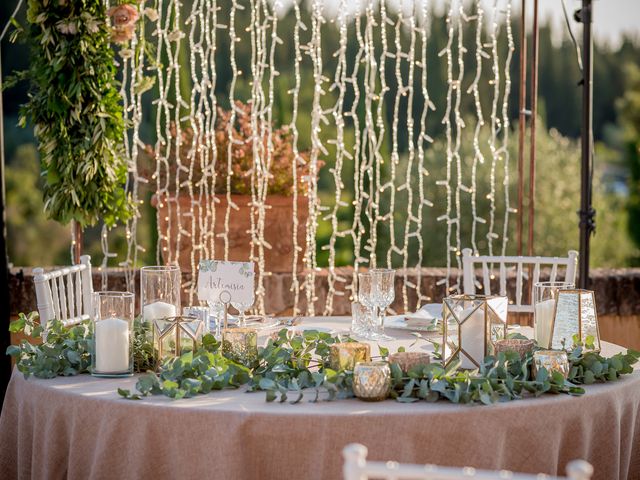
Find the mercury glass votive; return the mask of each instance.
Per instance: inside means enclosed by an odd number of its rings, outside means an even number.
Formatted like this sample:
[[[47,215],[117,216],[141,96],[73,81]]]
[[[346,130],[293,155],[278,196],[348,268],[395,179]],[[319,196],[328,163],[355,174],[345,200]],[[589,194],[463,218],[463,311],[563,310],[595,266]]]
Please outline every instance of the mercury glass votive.
[[[370,359],[370,347],[368,343],[352,342],[345,342],[331,345],[330,350],[330,367],[334,370],[354,370],[355,365],[359,362],[368,362]]]
[[[495,342],[494,347],[494,351],[496,356],[501,352],[513,351],[517,353],[521,359],[525,357],[527,353],[532,351],[535,344],[535,341],[531,339],[500,339]]]
[[[256,365],[258,358],[258,352],[257,343],[258,333],[256,329],[243,327],[227,328],[222,331],[222,352],[224,356],[231,360],[251,368]]]
[[[541,368],[545,368],[550,373],[556,371],[561,373],[565,379],[568,377],[570,369],[567,354],[565,351],[551,350],[540,350],[533,353],[533,376],[536,377],[538,372]]]
[[[391,354],[388,359],[390,365],[397,364],[403,372],[408,372],[412,368],[419,366],[424,366],[430,364],[430,354],[423,352],[396,352],[398,353]]]
[[[353,373],[353,390],[356,397],[362,400],[369,401],[380,401],[386,399],[389,394],[391,386],[391,371],[388,363],[383,361],[374,361],[372,362],[359,362],[355,365]]]

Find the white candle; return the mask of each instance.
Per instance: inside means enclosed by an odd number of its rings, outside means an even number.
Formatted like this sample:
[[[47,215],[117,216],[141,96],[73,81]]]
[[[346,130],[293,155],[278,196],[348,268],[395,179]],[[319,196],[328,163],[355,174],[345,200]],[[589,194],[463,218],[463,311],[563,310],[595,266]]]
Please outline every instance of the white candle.
[[[484,358],[485,346],[484,324],[485,320],[482,307],[470,315],[461,325],[461,349],[465,351],[460,353],[459,357],[461,364],[461,368],[470,369],[474,369],[478,366],[473,363],[471,359],[475,360],[479,365]],[[471,311],[471,307],[464,310],[460,316],[461,319],[466,317]]]
[[[95,322],[95,368],[97,373],[122,373],[128,371],[130,358],[129,347],[130,347],[129,326],[127,321],[119,318],[109,318]]]
[[[535,310],[535,322],[534,338],[540,347],[544,348],[548,348],[550,347],[549,343],[551,338],[551,331],[555,306],[555,299],[549,299],[535,304],[534,310]]]
[[[157,319],[159,319],[171,317],[175,317],[177,314],[175,305],[171,304],[161,301],[156,301],[156,302],[143,306],[143,317],[145,322],[151,322]]]

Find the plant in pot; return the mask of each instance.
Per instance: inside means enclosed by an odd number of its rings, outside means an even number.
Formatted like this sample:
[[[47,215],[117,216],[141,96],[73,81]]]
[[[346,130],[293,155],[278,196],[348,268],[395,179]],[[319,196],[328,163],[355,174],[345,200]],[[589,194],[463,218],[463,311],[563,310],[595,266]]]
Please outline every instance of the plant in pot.
[[[74,222],[77,248],[74,256],[79,257],[82,228],[102,220],[109,226],[129,218],[132,213],[131,199],[124,188],[127,176],[127,165],[123,153],[124,123],[113,52],[110,47],[111,29],[108,22],[105,4],[102,0],[54,1],[29,0],[27,14],[28,27],[23,30],[19,27],[15,36],[24,36],[30,47],[30,68],[14,76],[12,83],[24,79],[30,82],[29,101],[22,107],[20,124],[25,127],[28,120],[32,121],[37,139],[44,183],[44,209],[49,217],[62,223]]]
[[[251,123],[251,105],[236,102],[235,117],[228,111],[218,108],[213,136],[205,141],[204,134],[189,126],[178,129],[175,124],[171,125],[169,141],[163,150],[147,150],[155,161],[156,193],[152,201],[158,212],[158,225],[164,262],[177,262],[183,271],[188,271],[204,257],[206,250],[193,247],[195,242],[214,246],[212,257],[224,259],[225,247],[226,216],[229,211],[227,242],[228,260],[245,262],[251,258],[252,244],[251,230],[257,207],[252,204],[252,188],[255,193],[253,129]],[[297,160],[293,146],[293,137],[287,126],[271,130],[271,160],[267,189],[264,240],[273,247],[265,251],[265,271],[288,272],[292,270],[294,254],[294,163],[298,193],[296,205],[297,228],[296,237],[298,246],[304,247],[308,211],[307,196],[309,177],[309,157],[307,153],[299,153]],[[203,228],[198,219],[202,214],[208,218],[216,218],[210,226]],[[302,270],[304,251],[299,251],[297,258],[297,269]],[[263,139],[265,147],[269,139],[266,133]],[[178,235],[179,229],[190,234]]]

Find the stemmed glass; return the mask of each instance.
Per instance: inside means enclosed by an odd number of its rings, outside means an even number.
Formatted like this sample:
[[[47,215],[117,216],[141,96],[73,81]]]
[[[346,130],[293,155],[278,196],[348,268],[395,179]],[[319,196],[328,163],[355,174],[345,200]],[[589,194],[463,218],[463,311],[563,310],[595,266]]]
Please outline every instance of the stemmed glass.
[[[238,327],[244,327],[246,324],[246,317],[245,312],[253,306],[254,302],[253,296],[250,302],[236,302],[232,301],[231,304],[239,313],[238,322]]]
[[[394,338],[384,333],[384,323],[386,315],[386,310],[395,299],[395,271],[391,269],[372,269],[370,274],[372,278],[372,299],[373,303],[380,311],[378,316],[379,320],[377,324],[377,337],[383,340],[391,340]]]
[[[358,273],[358,301],[369,310],[371,319],[370,320],[369,325],[361,330],[361,335],[365,338],[371,338],[374,332],[373,331],[377,323],[376,307],[373,300],[373,276],[369,273]]]

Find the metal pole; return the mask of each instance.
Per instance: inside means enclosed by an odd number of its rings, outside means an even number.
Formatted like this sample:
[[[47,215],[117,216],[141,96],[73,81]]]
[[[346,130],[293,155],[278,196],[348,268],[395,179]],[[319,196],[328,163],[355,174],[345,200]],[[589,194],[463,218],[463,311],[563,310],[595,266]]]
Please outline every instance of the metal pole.
[[[4,354],[11,343],[11,336],[8,329],[10,320],[10,300],[9,277],[9,264],[7,252],[6,235],[5,200],[5,180],[4,176],[5,162],[3,107],[1,55],[1,45],[0,48],[0,191],[0,308],[0,356],[3,356],[0,360],[0,394],[3,402],[5,394],[11,375],[11,361],[10,357]]]
[[[523,237],[522,239],[523,227],[523,220],[524,210],[523,206],[524,186],[524,145],[526,130],[526,116],[528,112],[526,110],[526,78],[527,70],[526,66],[527,58],[526,14],[526,0],[522,0],[521,5],[520,48],[520,63],[519,80],[520,84],[519,97],[519,116],[518,159],[518,196],[517,229],[517,254],[522,256]]]
[[[528,216],[528,256],[534,255],[534,228],[535,206],[535,182],[536,160],[536,120],[537,112],[538,78],[539,50],[538,0],[534,0],[532,43],[531,82],[531,91],[530,95],[531,109],[530,132],[530,148],[529,171],[529,193]]]
[[[593,136],[592,131],[592,84],[593,64],[592,41],[592,0],[582,0],[582,8],[578,14],[578,18],[583,24],[583,37],[582,60],[583,65],[582,118],[581,141],[581,198],[579,214],[580,239],[579,282],[580,288],[588,288],[589,280],[590,235],[595,231],[595,211],[592,207],[592,178],[593,174],[592,155]]]

